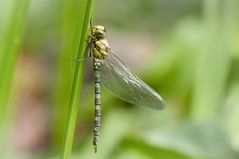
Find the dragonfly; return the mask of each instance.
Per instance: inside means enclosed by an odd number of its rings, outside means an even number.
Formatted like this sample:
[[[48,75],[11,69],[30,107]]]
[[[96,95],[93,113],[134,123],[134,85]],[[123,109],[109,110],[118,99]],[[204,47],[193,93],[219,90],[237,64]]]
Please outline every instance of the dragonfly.
[[[93,26],[91,21],[90,23],[91,32],[88,43],[89,56],[93,58],[93,66],[95,81],[95,113],[93,135],[93,142],[94,152],[97,153],[97,147],[99,140],[100,131],[101,123],[101,84],[115,96],[129,103],[142,107],[156,110],[160,110],[164,108],[165,103],[161,96],[153,89],[141,80],[137,75],[133,73],[130,69],[111,49],[108,42],[106,35],[106,30],[104,26],[99,25]]]

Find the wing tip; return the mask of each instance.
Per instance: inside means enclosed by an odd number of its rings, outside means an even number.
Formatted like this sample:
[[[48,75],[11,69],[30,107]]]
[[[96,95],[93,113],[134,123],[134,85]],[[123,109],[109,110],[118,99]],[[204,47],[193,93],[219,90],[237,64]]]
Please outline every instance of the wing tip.
[[[159,111],[164,109],[166,105],[165,101],[161,98],[160,100],[160,104],[155,107],[156,110],[160,110]]]

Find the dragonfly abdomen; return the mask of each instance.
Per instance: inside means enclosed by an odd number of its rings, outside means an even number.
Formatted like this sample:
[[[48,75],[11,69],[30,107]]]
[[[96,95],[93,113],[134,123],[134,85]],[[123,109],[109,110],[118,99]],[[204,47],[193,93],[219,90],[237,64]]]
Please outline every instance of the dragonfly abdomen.
[[[94,130],[93,134],[94,132],[93,144],[95,152],[97,152],[97,145],[99,141],[99,135],[101,123],[101,98],[100,75],[101,60],[94,58],[93,63],[94,66],[93,67],[95,75],[95,113]]]

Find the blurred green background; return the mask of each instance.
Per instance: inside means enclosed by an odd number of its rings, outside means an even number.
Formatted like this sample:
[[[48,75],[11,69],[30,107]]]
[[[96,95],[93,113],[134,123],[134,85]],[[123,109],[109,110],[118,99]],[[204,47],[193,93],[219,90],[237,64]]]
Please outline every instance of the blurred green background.
[[[87,60],[84,77],[83,93],[79,100],[79,112],[73,148],[73,158],[96,159],[239,159],[239,30],[239,15],[238,10],[239,4],[238,0],[183,0],[179,1],[171,0],[101,0],[96,2],[93,23],[106,26],[110,46],[136,73],[140,78],[156,90],[164,99],[166,103],[165,109],[161,111],[154,111],[142,109],[131,105],[118,99],[103,89],[102,102],[102,128],[98,154],[93,154],[92,137],[94,114],[94,86],[91,60]],[[73,53],[68,51],[70,40],[74,35],[74,27],[82,0],[40,0],[0,0],[0,132],[0,158],[20,159],[41,158],[59,158],[62,148],[67,118],[68,105],[73,76],[74,62],[68,59],[77,57]]]

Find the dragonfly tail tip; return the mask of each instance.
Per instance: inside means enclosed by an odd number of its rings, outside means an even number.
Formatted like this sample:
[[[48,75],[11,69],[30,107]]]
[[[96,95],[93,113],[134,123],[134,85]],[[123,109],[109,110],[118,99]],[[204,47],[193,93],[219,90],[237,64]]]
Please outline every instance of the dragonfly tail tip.
[[[97,145],[94,145],[94,153],[97,153]]]

